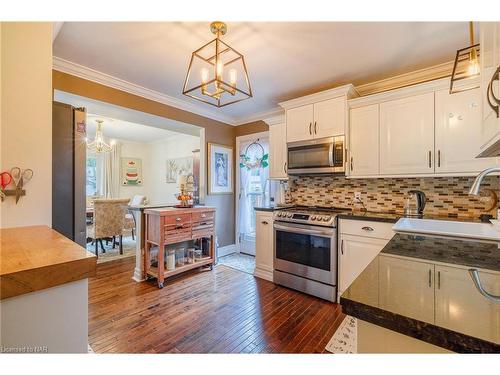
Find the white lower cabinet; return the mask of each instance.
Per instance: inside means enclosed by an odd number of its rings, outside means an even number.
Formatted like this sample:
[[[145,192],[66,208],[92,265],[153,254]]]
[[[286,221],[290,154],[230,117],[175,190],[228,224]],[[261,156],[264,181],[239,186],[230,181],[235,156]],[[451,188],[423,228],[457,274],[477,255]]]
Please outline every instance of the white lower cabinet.
[[[435,320],[436,325],[466,334],[470,334],[491,342],[500,342],[500,305],[485,298],[475,287],[467,269],[436,265],[435,270],[436,285],[435,290]],[[500,295],[500,273],[479,272],[481,283],[486,291],[495,295]]]
[[[261,278],[271,281],[273,281],[273,213],[265,211],[256,211],[256,237],[255,260],[255,268],[254,275]]]
[[[386,223],[352,220],[344,220],[340,220],[339,229],[340,236],[339,240],[338,261],[338,295],[340,296],[365,269],[384,247],[393,235],[391,223]]]
[[[433,324],[434,322],[434,264],[386,256],[379,257],[379,307],[386,310],[414,319]]]

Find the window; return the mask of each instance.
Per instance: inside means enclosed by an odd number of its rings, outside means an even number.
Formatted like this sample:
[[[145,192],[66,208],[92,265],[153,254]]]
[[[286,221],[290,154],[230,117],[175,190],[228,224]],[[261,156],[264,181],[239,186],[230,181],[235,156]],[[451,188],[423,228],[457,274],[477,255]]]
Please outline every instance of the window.
[[[87,156],[86,163],[86,196],[92,196],[97,195],[97,158],[94,156]]]

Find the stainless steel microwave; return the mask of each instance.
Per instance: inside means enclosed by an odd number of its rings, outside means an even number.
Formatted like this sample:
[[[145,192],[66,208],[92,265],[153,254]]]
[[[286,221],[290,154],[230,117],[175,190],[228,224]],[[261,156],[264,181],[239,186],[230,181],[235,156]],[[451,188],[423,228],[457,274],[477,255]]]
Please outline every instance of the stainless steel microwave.
[[[344,145],[344,136],[338,136],[334,137],[330,137],[305,141],[287,143],[288,174],[291,175],[330,174],[345,174]]]

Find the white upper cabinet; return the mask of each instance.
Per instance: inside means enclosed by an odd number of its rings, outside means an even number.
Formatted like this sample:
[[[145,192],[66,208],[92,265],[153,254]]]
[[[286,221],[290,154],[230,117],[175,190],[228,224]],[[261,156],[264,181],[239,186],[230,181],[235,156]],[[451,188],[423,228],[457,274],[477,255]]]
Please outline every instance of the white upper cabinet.
[[[347,100],[358,95],[353,85],[349,84],[343,86],[302,97],[279,103],[286,111],[286,137],[287,142],[305,141],[315,139],[344,135],[346,131],[347,111]]]
[[[476,288],[467,270],[453,267],[435,265],[435,313],[436,325],[466,334],[470,334],[488,341],[495,342],[500,342],[500,304],[486,299]],[[479,272],[481,283],[487,292],[494,295],[500,295],[500,274]]]
[[[500,22],[485,22],[480,24],[480,54],[481,82],[482,116],[481,131],[482,151],[495,142],[500,138],[500,119],[495,111],[490,104],[489,101],[495,106],[500,105],[493,100],[491,93],[500,99],[500,83],[497,79],[492,85],[488,102],[488,87],[496,70],[500,65]]]
[[[314,111],[313,134],[313,138],[321,138],[342,135],[345,133],[346,102],[345,96],[332,99],[314,103],[313,113]]]
[[[497,164],[495,158],[482,158],[476,159],[482,145],[481,134],[477,127],[481,122],[481,89],[474,89],[449,95],[449,90],[443,90],[435,92],[435,169],[437,173],[466,172],[477,172]]]
[[[287,157],[286,134],[286,123],[282,123],[269,126],[269,157],[270,161],[269,166],[269,178],[274,179],[287,179]]]
[[[379,104],[366,106],[357,108],[350,110],[349,155],[350,157],[348,161],[349,170],[348,174],[351,176],[375,176],[379,174]]]
[[[434,173],[434,92],[423,94],[386,102],[380,104],[380,171],[382,175],[394,175],[417,174]]]
[[[313,125],[314,119],[313,108],[313,104],[311,104],[290,109],[286,111],[287,142],[303,141],[304,140],[313,139]]]

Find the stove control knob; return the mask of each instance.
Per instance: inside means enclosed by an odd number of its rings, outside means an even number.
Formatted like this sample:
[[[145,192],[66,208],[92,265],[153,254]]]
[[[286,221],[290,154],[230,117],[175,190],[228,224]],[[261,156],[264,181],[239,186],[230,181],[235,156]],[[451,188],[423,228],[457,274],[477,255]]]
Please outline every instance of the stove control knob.
[[[292,213],[288,213],[287,216],[287,218],[292,218],[293,214],[292,216]]]
[[[314,215],[313,215],[309,218],[312,220],[316,220],[318,218]]]
[[[281,212],[277,212],[276,215],[277,217],[281,217],[282,215],[282,213]]]
[[[324,222],[325,220],[325,222],[330,220],[330,217],[329,216],[325,216],[321,219],[323,219]]]

